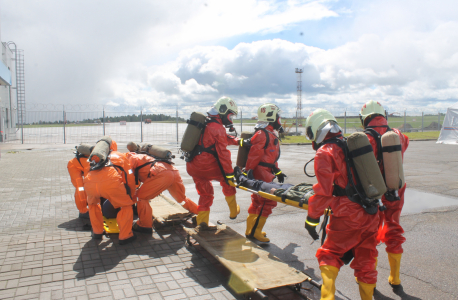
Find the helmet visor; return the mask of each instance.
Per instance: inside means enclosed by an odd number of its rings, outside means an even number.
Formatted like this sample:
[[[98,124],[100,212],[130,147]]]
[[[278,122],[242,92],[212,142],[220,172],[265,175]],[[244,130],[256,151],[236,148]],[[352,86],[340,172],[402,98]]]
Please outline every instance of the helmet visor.
[[[231,112],[231,113],[228,114],[228,117],[227,117],[230,122],[233,123],[233,120],[235,116],[235,114]]]
[[[317,130],[315,142],[318,144],[322,142],[325,138],[326,136],[329,132],[333,133],[337,133],[341,131],[341,130],[340,126],[336,123],[332,121],[328,121],[330,122],[327,122]]]

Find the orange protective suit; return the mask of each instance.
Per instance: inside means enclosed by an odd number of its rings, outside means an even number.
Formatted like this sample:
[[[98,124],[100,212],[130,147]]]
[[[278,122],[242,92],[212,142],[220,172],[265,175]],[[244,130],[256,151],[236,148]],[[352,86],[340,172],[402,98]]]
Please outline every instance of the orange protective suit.
[[[172,165],[165,162],[157,161],[151,156],[144,154],[138,154],[134,152],[126,153],[133,171],[138,181],[143,183],[135,193],[134,200],[138,198],[137,208],[139,219],[137,222],[138,226],[146,228],[152,228],[153,224],[152,217],[152,209],[150,205],[149,200],[153,199],[167,189],[172,197],[186,209],[195,214],[198,213],[196,204],[185,195],[185,188],[181,177],[178,170]]]
[[[112,166],[106,166],[100,169],[90,171],[84,179],[84,187],[88,196],[89,212],[91,224],[95,234],[102,234],[104,230],[103,225],[103,219],[100,201],[101,197],[109,199],[114,208],[121,208],[117,216],[117,222],[120,229],[119,239],[124,240],[133,236],[132,230],[133,216],[132,206],[134,203],[127,191],[125,184],[126,182],[132,194],[135,190],[135,178],[128,160],[122,153],[112,151],[108,157],[112,165],[118,166],[123,168],[125,173],[121,170]]]
[[[333,197],[333,185],[337,185],[343,189],[347,186],[348,179],[344,153],[338,145],[330,143],[322,146],[316,152],[314,163],[314,169],[318,183],[312,186],[315,194],[308,200],[308,216],[314,219],[318,219],[324,214],[324,210],[330,206],[333,213],[326,228],[327,236],[323,244],[318,250],[316,256],[321,266],[332,266],[338,269],[343,265],[341,258],[347,251],[353,250],[354,258],[350,265],[358,281],[369,284],[375,284],[377,280],[377,273],[375,266],[378,253],[376,247],[377,243],[376,239],[379,222],[379,214],[371,215],[365,212],[362,206],[350,200],[345,196]],[[340,134],[328,134],[327,139]]]
[[[68,162],[67,167],[69,174],[71,178],[71,181],[75,188],[75,203],[80,213],[84,214],[88,212],[87,203],[87,196],[83,184],[83,177],[85,177],[89,171],[90,165],[89,167],[88,157],[81,155],[72,159]]]
[[[254,178],[268,183],[273,181],[275,177],[270,167],[258,165],[261,162],[270,164],[274,164],[277,169],[278,167],[278,160],[280,153],[280,144],[277,137],[273,132],[273,127],[269,125],[265,128],[269,138],[269,142],[266,148],[267,137],[264,130],[257,130],[250,140],[252,146],[251,146],[245,168],[247,170],[253,170],[253,174]],[[248,210],[248,214],[254,214],[258,215],[261,213],[261,209],[263,205],[262,214],[263,217],[267,217],[272,213],[272,209],[278,205],[276,201],[269,200],[254,194],[251,195],[252,202]]]
[[[388,201],[383,195],[382,200],[387,209],[381,213],[378,237],[377,236],[378,242],[385,242],[387,252],[396,254],[403,253],[402,245],[406,240],[403,235],[404,231],[400,223],[400,217],[404,202],[404,195],[406,187],[406,183],[398,192],[400,200],[396,201]],[[381,116],[377,116],[368,123],[367,126],[373,129],[382,135],[386,132],[388,123],[386,119]],[[409,143],[409,139],[397,129],[392,129],[397,135],[398,133],[400,139],[402,156],[408,147]],[[367,135],[374,151],[375,157],[378,158],[378,150],[377,141],[369,133]],[[383,164],[380,164],[380,168],[383,174]]]
[[[200,155],[196,155],[191,162],[187,162],[187,172],[194,180],[199,197],[199,202],[198,211],[209,211],[214,199],[214,191],[211,181],[218,181],[223,189],[223,193],[226,197],[236,195],[236,188],[228,185],[225,180],[225,174],[233,174],[231,157],[231,153],[227,148],[228,145],[238,145],[239,139],[227,135],[226,130],[222,124],[222,120],[219,116],[212,116],[212,121],[207,124],[203,136],[198,144],[206,148],[212,148],[217,153],[219,161],[223,170],[222,171],[214,155],[204,151]]]

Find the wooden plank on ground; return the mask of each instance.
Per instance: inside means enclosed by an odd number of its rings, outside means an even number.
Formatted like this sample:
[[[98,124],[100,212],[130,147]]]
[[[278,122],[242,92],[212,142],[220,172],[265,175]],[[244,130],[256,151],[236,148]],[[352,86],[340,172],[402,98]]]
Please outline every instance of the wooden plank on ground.
[[[200,231],[199,233],[198,228],[184,228],[189,235],[194,239],[231,272],[231,276],[229,280],[229,285],[236,293],[244,293],[256,291],[255,289],[266,290],[289,285],[294,285],[305,281],[309,279],[307,275],[291,267],[270,253],[223,224],[217,226],[214,230]]]
[[[180,204],[164,195],[160,193],[160,195],[150,201],[150,205],[153,211],[153,218],[159,222],[176,221],[182,220],[190,216],[192,214],[188,210],[184,209]]]

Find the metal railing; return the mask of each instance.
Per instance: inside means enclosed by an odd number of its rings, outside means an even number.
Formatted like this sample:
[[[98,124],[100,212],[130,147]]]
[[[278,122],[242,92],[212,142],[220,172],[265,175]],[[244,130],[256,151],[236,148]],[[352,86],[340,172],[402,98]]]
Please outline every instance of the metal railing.
[[[97,111],[26,111],[26,122],[22,129],[19,124],[15,140],[10,138],[9,142],[24,143],[54,143],[77,144],[82,142],[93,143],[104,135],[108,135],[118,142],[143,142],[179,144],[187,126],[186,120],[190,117],[188,113],[176,109],[160,112],[146,113],[142,110],[108,111],[103,110]],[[403,132],[439,131],[445,115],[441,113],[433,114],[422,113],[415,115],[410,115],[407,111],[402,114],[388,115],[388,122],[390,127],[399,129]],[[357,112],[334,113],[345,134],[362,130],[360,119]],[[286,131],[290,134],[305,136],[305,117],[301,120],[282,117]],[[244,112],[240,110],[238,117],[233,121],[238,134],[242,131],[252,131],[257,121],[250,118],[243,118]],[[206,112],[207,108],[197,109],[196,111]]]

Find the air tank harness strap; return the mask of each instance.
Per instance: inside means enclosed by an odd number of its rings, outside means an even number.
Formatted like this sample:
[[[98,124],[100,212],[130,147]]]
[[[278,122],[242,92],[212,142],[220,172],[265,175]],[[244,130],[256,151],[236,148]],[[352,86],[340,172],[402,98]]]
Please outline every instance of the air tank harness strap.
[[[137,167],[134,171],[135,178],[136,184],[137,186],[139,183],[139,170],[144,167],[148,165],[152,165],[150,166],[153,167],[157,161],[155,160],[153,161],[151,161],[141,165]],[[148,176],[149,178],[149,175]]]
[[[205,124],[192,120],[191,121],[190,119],[186,121],[188,124],[193,125],[197,127],[202,130],[205,126]]]
[[[125,182],[124,184],[126,191],[127,194],[131,197],[132,197],[131,190],[128,184],[127,174],[123,167],[116,165],[112,164],[112,162],[110,161],[105,165],[109,167],[111,166],[118,170],[118,169],[124,173]]]
[[[402,150],[402,146],[400,145],[395,145],[393,146],[388,146],[382,147],[382,152],[386,152],[391,153],[391,152],[400,151]]]
[[[203,139],[206,127],[208,123],[212,123],[212,122],[216,123],[220,123],[214,119],[207,119],[200,138],[200,144],[196,146],[195,150],[193,150],[197,152],[193,156],[199,155],[203,152],[206,152],[212,154],[215,158],[217,163],[224,178],[227,184],[228,183],[229,184],[227,180],[226,175],[219,159],[218,154],[216,150],[215,144],[212,144],[212,145],[208,147],[204,147],[203,144]]]

